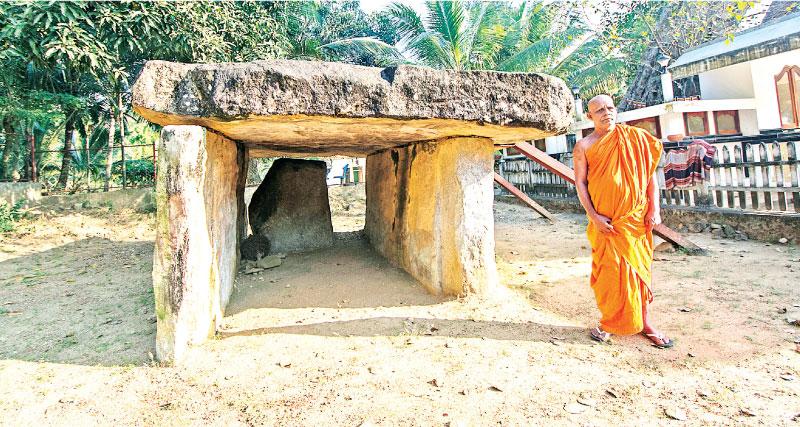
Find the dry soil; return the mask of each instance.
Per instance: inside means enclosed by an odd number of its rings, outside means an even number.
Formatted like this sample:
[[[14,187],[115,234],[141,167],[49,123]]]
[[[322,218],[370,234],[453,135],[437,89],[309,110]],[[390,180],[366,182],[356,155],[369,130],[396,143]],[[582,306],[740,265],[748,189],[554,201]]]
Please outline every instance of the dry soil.
[[[686,418],[682,425],[796,425],[800,408],[800,357],[795,344],[800,328],[786,321],[800,303],[800,250],[753,241],[714,240],[709,234],[688,236],[711,252],[707,257],[688,256],[679,252],[656,254],[653,318],[678,344],[671,350],[654,349],[642,336],[617,337],[611,346],[589,341],[586,328],[595,324],[598,315],[588,283],[590,253],[584,232],[585,217],[558,213],[559,223],[553,226],[522,206],[498,201],[495,226],[498,264],[503,287],[485,298],[448,299],[431,296],[404,272],[391,266],[353,233],[340,234],[334,249],[288,256],[280,267],[252,275],[240,275],[219,336],[192,350],[189,363],[177,368],[153,362],[155,325],[151,279],[154,216],[127,209],[51,210],[0,237],[0,424],[7,425],[472,425],[666,425],[682,423],[669,417]],[[332,187],[333,222],[337,231],[350,232],[363,228],[363,187]]]

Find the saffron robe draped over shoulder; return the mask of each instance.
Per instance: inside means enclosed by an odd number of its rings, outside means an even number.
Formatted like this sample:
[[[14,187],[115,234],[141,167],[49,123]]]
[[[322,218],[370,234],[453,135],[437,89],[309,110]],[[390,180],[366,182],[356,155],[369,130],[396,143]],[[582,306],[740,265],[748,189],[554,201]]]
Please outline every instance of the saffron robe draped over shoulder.
[[[592,247],[592,272],[590,282],[602,315],[600,325],[603,330],[615,334],[627,335],[640,332],[643,328],[642,307],[652,301],[652,293],[650,289],[653,248],[652,232],[647,232],[644,221],[648,203],[647,187],[657,168],[662,150],[661,142],[644,130],[626,125],[616,125],[614,130],[593,144],[585,153],[588,167],[588,191],[595,209],[598,213],[611,219],[614,230],[612,234],[604,234],[590,221],[586,232]]]

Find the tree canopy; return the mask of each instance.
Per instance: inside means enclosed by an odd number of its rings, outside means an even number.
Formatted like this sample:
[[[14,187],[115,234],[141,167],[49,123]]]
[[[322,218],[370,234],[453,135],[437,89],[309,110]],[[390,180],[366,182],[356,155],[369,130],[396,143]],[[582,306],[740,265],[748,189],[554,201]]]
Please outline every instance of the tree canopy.
[[[145,61],[155,59],[185,62],[228,62],[283,58],[336,61],[379,66],[407,63],[458,70],[495,70],[513,72],[541,72],[560,76],[587,98],[603,92],[620,97],[635,77],[644,53],[655,43],[664,43],[663,31],[656,31],[664,10],[673,10],[676,2],[661,2],[610,0],[600,3],[582,0],[559,2],[528,0],[510,2],[450,1],[428,1],[424,15],[406,5],[397,2],[378,12],[365,13],[357,1],[256,2],[252,1],[181,2],[164,1],[142,2],[126,0],[86,2],[49,1],[0,3],[0,106],[2,157],[0,164],[0,179],[43,179],[50,187],[72,189],[91,187],[94,181],[103,181],[105,189],[124,178],[128,163],[117,164],[123,145],[135,141],[153,141],[155,130],[131,114],[129,87]],[[147,161],[146,150],[132,151],[130,160]],[[702,24],[688,34],[704,41]],[[732,2],[724,4],[730,14],[744,10]],[[717,21],[709,20],[707,26],[718,28]]]

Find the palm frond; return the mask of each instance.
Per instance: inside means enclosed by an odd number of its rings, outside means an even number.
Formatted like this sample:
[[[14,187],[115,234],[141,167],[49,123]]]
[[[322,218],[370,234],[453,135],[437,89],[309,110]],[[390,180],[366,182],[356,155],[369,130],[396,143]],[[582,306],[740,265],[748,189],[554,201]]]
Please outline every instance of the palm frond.
[[[432,41],[442,46],[443,52],[447,54],[447,61],[450,65],[450,68],[459,69],[465,69],[467,60],[464,43],[464,30],[463,26],[465,17],[464,9],[461,2],[453,1],[432,1],[426,3],[429,11],[429,16],[427,20],[429,32],[437,34]]]
[[[463,42],[467,63],[470,64],[468,68],[477,68],[493,55],[497,50],[500,38],[498,31],[502,29],[494,26],[496,8],[491,6],[486,2],[482,2],[471,8],[469,23]]]
[[[625,79],[627,72],[627,64],[622,59],[613,57],[602,61],[590,64],[567,78],[568,83],[572,85],[579,86],[583,97],[590,97],[602,93],[614,93],[620,90],[624,85]]]
[[[521,72],[534,71],[544,72],[542,68],[546,65],[552,44],[553,40],[549,38],[545,38],[529,45],[525,48],[507,58],[498,64],[496,68],[501,71],[517,71]]]
[[[442,35],[443,40],[453,47],[460,45],[462,36],[463,36],[464,10],[461,2],[455,1],[442,1],[441,0],[427,2],[427,6],[429,11],[428,23],[430,28]]]
[[[344,39],[322,45],[320,49],[338,58],[349,57],[359,57],[368,56],[374,58],[376,65],[390,65],[408,62],[408,60],[394,47],[380,40],[370,37],[358,37],[354,38]]]
[[[392,3],[388,8],[388,15],[396,30],[401,39],[408,39],[417,37],[427,31],[420,17],[414,9],[406,5],[398,3]]]

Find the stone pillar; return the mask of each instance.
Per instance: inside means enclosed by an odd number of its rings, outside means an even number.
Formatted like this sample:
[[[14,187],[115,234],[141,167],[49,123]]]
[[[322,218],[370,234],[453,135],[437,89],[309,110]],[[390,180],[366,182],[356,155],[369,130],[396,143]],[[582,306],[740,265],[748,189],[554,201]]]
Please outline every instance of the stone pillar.
[[[674,100],[673,81],[671,73],[669,71],[665,71],[661,76],[661,81],[663,97],[664,102],[670,102]]]
[[[214,334],[232,291],[239,258],[238,243],[240,236],[239,222],[242,216],[240,197],[241,174],[245,157],[243,149],[232,141],[197,126],[167,126],[162,131],[159,147],[158,166],[158,179],[156,185],[157,211],[156,238],[154,256],[153,279],[157,320],[157,357],[163,361],[180,361],[189,345],[202,342]]]
[[[435,294],[462,295],[469,293],[486,293],[497,284],[494,247],[493,202],[493,142],[483,138],[453,138],[387,150],[368,156],[366,164],[368,179],[366,185],[367,202],[365,231],[372,245],[393,264],[403,268]]]

